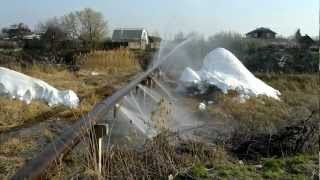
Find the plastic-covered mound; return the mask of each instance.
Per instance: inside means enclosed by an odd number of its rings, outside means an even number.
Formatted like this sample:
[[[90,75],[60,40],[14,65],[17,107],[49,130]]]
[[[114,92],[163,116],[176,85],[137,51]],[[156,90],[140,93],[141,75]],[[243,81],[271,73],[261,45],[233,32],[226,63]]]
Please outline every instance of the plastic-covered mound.
[[[79,99],[75,92],[71,90],[60,91],[47,83],[43,81],[23,74],[0,66],[0,96],[7,96],[13,99],[18,99],[27,103],[28,105],[33,100],[41,100],[47,102],[49,106],[53,106],[62,105],[72,108],[78,107],[79,103]]]
[[[201,80],[200,76],[195,71],[188,67],[182,72],[182,75],[180,77],[180,81],[184,82],[186,86],[191,86],[196,84],[200,82]]]
[[[187,72],[191,71],[197,74],[200,78],[199,83],[204,84],[208,86],[212,85],[218,87],[223,93],[227,93],[229,89],[230,90],[235,90],[243,97],[263,95],[274,98],[279,100],[279,96],[281,93],[277,90],[271,87],[256,77],[242,64],[238,58],[229,51],[223,48],[217,48],[210,52],[204,59],[202,68],[196,72],[189,68],[186,68]],[[195,78],[190,77],[189,79],[185,78],[184,74],[181,75],[180,81],[187,84]],[[207,87],[203,85],[201,86],[197,85],[197,87]],[[198,89],[203,92],[205,90]]]

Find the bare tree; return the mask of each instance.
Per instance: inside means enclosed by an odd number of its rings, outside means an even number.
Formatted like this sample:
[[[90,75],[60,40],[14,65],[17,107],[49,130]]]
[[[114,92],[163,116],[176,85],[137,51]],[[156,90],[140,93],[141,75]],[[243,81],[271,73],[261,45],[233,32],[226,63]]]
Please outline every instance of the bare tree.
[[[81,25],[78,17],[76,12],[72,12],[62,17],[62,21],[61,23],[64,30],[67,34],[68,37],[73,40],[78,39],[80,36]]]
[[[48,29],[50,27],[59,27],[59,29],[63,29],[61,23],[61,18],[55,17],[48,19],[47,20],[43,22],[39,22],[36,27],[36,31],[43,33],[45,33]]]
[[[72,12],[61,17],[55,17],[48,20],[42,23],[39,23],[37,28],[39,32],[45,33],[51,37],[52,33],[50,32],[57,32],[53,34],[62,35],[66,36],[60,36],[66,39],[71,40],[75,40],[79,39],[83,41],[90,47],[95,47],[96,44],[101,41],[106,37],[107,31],[107,23],[104,19],[102,13],[93,10],[89,8],[85,8],[84,10]],[[56,39],[56,35],[54,39]],[[48,38],[51,39],[53,38]]]
[[[97,12],[89,8],[85,8],[84,10],[80,11],[77,12],[77,15],[81,24],[80,35],[81,38],[91,44],[93,44],[104,39],[106,37],[107,29],[107,23],[104,19],[104,18],[102,14],[103,13]]]

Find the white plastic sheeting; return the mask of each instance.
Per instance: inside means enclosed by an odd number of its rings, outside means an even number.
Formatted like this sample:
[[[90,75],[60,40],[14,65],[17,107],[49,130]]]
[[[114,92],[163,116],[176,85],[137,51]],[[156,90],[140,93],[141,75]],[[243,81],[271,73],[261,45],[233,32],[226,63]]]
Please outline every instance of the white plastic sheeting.
[[[189,87],[190,86],[194,86],[198,84],[201,80],[200,76],[195,71],[188,67],[182,72],[182,73],[180,77],[180,81],[183,82],[185,86]]]
[[[186,87],[190,86],[190,82],[196,82],[193,80],[197,80],[196,86],[198,87],[200,92],[204,92],[205,90],[200,88],[204,88],[213,85],[219,88],[223,93],[227,93],[229,89],[230,90],[235,90],[243,97],[248,97],[252,96],[265,95],[279,100],[279,96],[281,93],[277,90],[271,87],[253,75],[240,61],[240,60],[229,51],[223,48],[217,48],[210,52],[204,59],[202,68],[197,72],[188,67],[186,69],[182,74],[180,80]],[[184,75],[187,73],[189,76]]]
[[[79,103],[79,99],[75,92],[68,90],[60,91],[47,83],[43,81],[23,74],[0,66],[0,96],[7,96],[13,99],[18,99],[27,103],[28,105],[33,100],[41,100],[47,102],[49,106],[53,106],[62,105],[72,108],[78,107]]]

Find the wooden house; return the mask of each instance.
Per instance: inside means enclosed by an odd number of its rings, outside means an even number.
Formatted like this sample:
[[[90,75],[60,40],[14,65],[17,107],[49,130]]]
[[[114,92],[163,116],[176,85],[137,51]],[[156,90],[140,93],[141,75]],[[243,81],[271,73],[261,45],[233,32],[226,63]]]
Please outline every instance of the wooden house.
[[[127,29],[116,29],[113,31],[112,40],[113,47],[126,47],[130,49],[139,49],[143,50],[147,49],[147,48],[149,44],[148,32],[144,29],[143,28],[139,29],[131,28],[130,29],[126,28]]]
[[[149,44],[150,49],[159,49],[160,48],[161,38],[156,36],[149,36],[149,40],[150,46]]]
[[[254,38],[269,39],[275,39],[277,33],[276,33],[270,29],[268,28],[261,27],[256,29],[252,31],[251,31],[246,34],[246,37],[250,38]]]

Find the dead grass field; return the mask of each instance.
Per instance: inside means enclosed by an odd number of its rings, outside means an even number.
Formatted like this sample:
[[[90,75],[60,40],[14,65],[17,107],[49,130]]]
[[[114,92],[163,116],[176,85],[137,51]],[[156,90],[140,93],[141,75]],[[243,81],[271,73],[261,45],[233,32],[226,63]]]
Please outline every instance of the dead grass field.
[[[77,93],[81,101],[78,109],[70,109],[63,107],[48,107],[46,103],[38,101],[34,101],[28,105],[17,100],[0,97],[0,179],[6,179],[12,175],[18,167],[20,167],[26,160],[31,158],[58,135],[64,128],[70,125],[77,120],[84,114],[90,111],[96,103],[109,96],[117,89],[124,85],[140,71],[140,66],[136,63],[130,63],[130,61],[135,61],[134,57],[128,52],[118,51],[113,52],[92,52],[86,57],[85,62],[77,72],[71,72],[65,66],[51,65],[33,65],[27,68],[16,65],[10,68],[45,81],[59,89],[71,89]],[[108,63],[100,63],[104,58],[108,59]],[[118,61],[109,60],[114,57]],[[125,63],[123,64],[119,63],[122,59]]]
[[[295,179],[308,179],[317,178],[318,167],[317,154],[313,151],[280,157],[269,157],[262,158],[256,161],[243,159],[238,158],[235,154],[231,153],[228,142],[216,143],[212,144],[194,141],[184,141],[169,133],[165,132],[151,141],[149,141],[139,150],[124,146],[112,146],[109,151],[105,152],[105,163],[103,167],[103,178],[108,179],[167,179],[170,174],[176,179]],[[237,127],[235,130],[241,139],[251,135],[268,132],[272,130],[275,132],[282,127],[304,119],[312,111],[319,109],[317,75],[311,74],[280,75],[278,74],[258,74],[260,78],[272,86],[278,89],[282,92],[281,101],[277,101],[266,97],[261,97],[253,98],[242,103],[235,99],[235,94],[231,93],[227,95],[219,95],[215,97],[215,104],[209,107],[208,112],[213,121],[217,118],[221,120],[227,120],[225,128]],[[68,163],[59,164],[55,172],[60,172],[49,175],[54,179],[69,178],[82,178],[97,179],[99,176],[86,150],[77,148],[66,158]],[[194,112],[198,111],[198,105],[201,100],[193,97],[184,97],[190,111]],[[83,143],[82,147],[88,147],[88,144]],[[227,124],[232,121],[235,124]],[[225,137],[226,142],[228,137]]]

